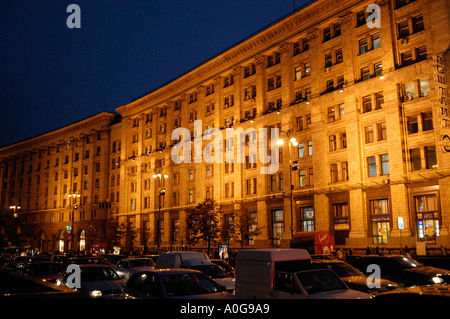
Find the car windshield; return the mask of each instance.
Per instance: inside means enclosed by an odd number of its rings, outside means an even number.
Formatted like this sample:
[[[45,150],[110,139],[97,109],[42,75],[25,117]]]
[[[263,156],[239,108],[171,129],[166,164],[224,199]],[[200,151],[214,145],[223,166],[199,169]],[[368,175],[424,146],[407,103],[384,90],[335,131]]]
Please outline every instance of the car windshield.
[[[204,273],[213,278],[226,278],[227,276],[225,272],[221,268],[216,265],[194,265],[196,266],[191,266],[192,269],[198,270]]]
[[[364,276],[364,274],[355,268],[348,264],[343,262],[338,262],[340,263],[333,263],[327,264],[327,268],[328,268],[334,271],[339,277],[344,278],[342,277],[360,276]]]
[[[120,278],[111,268],[107,267],[86,267],[81,269],[81,280],[84,281],[93,281],[114,280],[120,280]]]
[[[150,259],[137,259],[135,260],[130,260],[129,262],[130,268],[141,267],[150,266],[154,266],[154,262]]]
[[[326,270],[314,270],[310,271],[305,271],[297,272],[296,274],[299,280],[306,292],[310,295],[317,293],[335,290],[344,289],[348,289],[345,285],[332,271]]]
[[[211,280],[203,274],[198,273],[194,274],[188,273],[190,274],[170,274],[162,276],[162,281],[164,285],[166,292],[168,296],[178,296],[193,295],[206,294],[220,292],[221,288]]]
[[[420,267],[423,266],[422,264],[416,261],[410,257],[404,256],[394,256],[396,257],[392,257],[400,266],[400,267],[404,269]]]

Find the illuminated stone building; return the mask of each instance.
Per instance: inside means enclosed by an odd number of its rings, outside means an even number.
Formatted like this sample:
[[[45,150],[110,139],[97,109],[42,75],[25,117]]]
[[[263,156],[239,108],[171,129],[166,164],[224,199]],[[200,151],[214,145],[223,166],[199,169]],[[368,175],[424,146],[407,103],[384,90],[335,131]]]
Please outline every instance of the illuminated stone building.
[[[0,191],[0,201],[1,217],[0,221],[1,237],[3,246],[18,245],[38,250],[42,252],[66,252],[73,249],[80,251],[86,250],[91,251],[94,246],[103,249],[108,241],[107,234],[110,219],[108,206],[108,196],[110,153],[110,125],[117,116],[115,114],[103,112],[59,129],[4,147],[0,149],[0,174],[1,178]],[[15,210],[17,217],[12,216]]]
[[[449,62],[448,48],[450,43],[449,2],[445,0],[385,0],[373,1],[319,0],[300,9],[164,85],[116,109],[123,119],[109,127],[107,186],[98,201],[110,200],[113,225],[128,224],[134,231],[128,244],[136,249],[149,248],[178,249],[189,244],[188,210],[209,197],[221,204],[224,212],[220,222],[233,224],[233,212],[242,205],[252,212],[260,233],[247,241],[243,247],[288,247],[293,233],[314,230],[329,230],[342,247],[384,246],[388,248],[415,247],[417,242],[426,242],[428,248],[450,247],[450,134],[446,79]],[[171,134],[178,127],[198,138],[210,127],[222,133],[221,149],[235,152],[242,143],[246,163],[226,163],[224,159],[210,163],[200,156],[214,139],[205,134],[202,142],[193,142],[189,152],[180,153],[178,136],[172,141]],[[260,156],[260,128],[279,128],[284,142],[279,151],[280,168],[272,174],[262,174],[261,168],[266,167]],[[227,138],[227,130],[257,130],[242,140]],[[3,189],[11,187],[11,174],[2,169]],[[181,155],[185,162],[175,163],[171,153]],[[376,17],[366,10],[374,1]],[[3,211],[10,205],[10,198],[3,198]],[[0,151],[1,158],[8,157],[6,148]],[[240,247],[232,239],[230,247]],[[195,130],[197,122],[201,121],[201,129]],[[205,247],[200,243],[195,248]]]
[[[162,245],[182,245],[187,243],[186,210],[209,197],[222,204],[224,211],[223,223],[232,222],[232,212],[240,204],[253,211],[261,232],[245,244],[255,247],[288,246],[293,232],[328,229],[339,243],[354,247],[383,244],[388,247],[415,246],[416,240],[449,247],[450,199],[450,159],[448,135],[447,91],[444,80],[448,62],[449,26],[448,1],[375,1],[379,8],[380,28],[376,27],[377,20],[370,20],[367,10],[372,1],[315,1],[314,2],[225,51],[167,84],[117,109],[122,116],[122,132],[120,217],[129,216],[139,230],[138,245],[156,245],[158,219]],[[235,137],[233,145],[226,141],[226,127],[247,128],[277,127],[295,137],[298,145],[283,143],[280,154],[280,169],[273,175],[260,174],[261,160],[254,163],[174,163],[170,154],[178,141],[171,140],[171,132],[178,127],[186,128],[194,136],[194,120],[202,120],[202,134],[209,127],[220,129],[224,136],[223,149],[239,143]],[[292,171],[293,209],[291,215],[290,180],[290,160],[298,162],[297,170]],[[245,139],[247,161],[253,139]],[[160,179],[151,177],[158,172],[169,177]],[[166,196],[158,196],[161,187],[165,188]],[[203,139],[202,150],[212,141]],[[398,227],[399,217],[403,218],[403,230]],[[287,133],[279,135],[287,141]]]

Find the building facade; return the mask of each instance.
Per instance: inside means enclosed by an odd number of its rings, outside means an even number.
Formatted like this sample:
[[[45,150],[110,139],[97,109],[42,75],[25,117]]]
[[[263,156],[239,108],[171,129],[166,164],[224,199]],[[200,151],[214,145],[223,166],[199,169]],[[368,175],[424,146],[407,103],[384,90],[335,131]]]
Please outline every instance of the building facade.
[[[245,241],[244,247],[288,247],[294,233],[315,230],[329,230],[342,247],[384,246],[389,248],[412,247],[424,242],[429,247],[450,247],[450,132],[446,80],[449,63],[449,0],[392,0],[370,1],[318,0],[284,18],[165,85],[116,109],[122,119],[107,126],[108,146],[101,145],[105,163],[97,201],[111,203],[105,211],[103,241],[111,237],[111,229],[120,225],[131,230],[120,243],[128,249],[177,249],[189,246],[188,210],[211,197],[223,207],[222,224],[233,224],[233,214],[241,206],[252,212],[259,234]],[[13,184],[12,159],[24,152],[22,143],[0,149],[2,159],[2,211],[7,212],[14,196],[20,195],[23,202],[26,189]],[[279,158],[279,168],[267,174],[263,170],[269,166],[263,154]],[[286,141],[277,148],[275,139],[263,136],[264,128],[270,133],[274,127],[279,129],[279,139]],[[29,203],[22,215],[31,214],[36,208]],[[66,207],[61,201],[56,200],[56,208]],[[248,133],[240,140],[238,130]],[[239,246],[232,239],[225,244]],[[233,163],[225,156],[229,150]]]
[[[0,175],[2,179],[0,191],[1,195],[0,204],[2,215],[0,223],[2,246],[21,246],[45,252],[66,252],[70,250],[91,250],[95,247],[104,248],[108,239],[105,230],[109,227],[110,211],[105,204],[109,202],[108,196],[110,152],[110,127],[117,115],[104,112],[53,131],[0,149]]]

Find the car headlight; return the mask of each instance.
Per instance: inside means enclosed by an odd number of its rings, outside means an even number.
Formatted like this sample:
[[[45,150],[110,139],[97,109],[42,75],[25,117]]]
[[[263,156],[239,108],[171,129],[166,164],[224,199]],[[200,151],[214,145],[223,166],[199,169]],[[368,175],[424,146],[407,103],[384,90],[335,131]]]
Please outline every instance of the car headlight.
[[[97,298],[95,297],[100,297],[102,296],[102,292],[99,290],[94,290],[89,292],[89,296],[92,297]]]
[[[441,277],[435,276],[431,278],[431,281],[435,284],[440,284],[444,282],[444,281]]]

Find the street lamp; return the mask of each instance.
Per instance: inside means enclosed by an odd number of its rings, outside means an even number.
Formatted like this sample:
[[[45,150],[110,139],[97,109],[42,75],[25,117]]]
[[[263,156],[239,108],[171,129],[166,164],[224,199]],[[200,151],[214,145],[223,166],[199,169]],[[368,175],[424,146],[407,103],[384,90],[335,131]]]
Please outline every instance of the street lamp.
[[[17,210],[19,210],[22,208],[18,205],[11,205],[9,208],[13,210],[13,217],[16,218],[18,217]]]
[[[161,187],[162,181],[166,180],[169,176],[165,174],[163,175],[160,173],[156,174],[154,174],[153,177],[155,180],[158,179],[159,188],[158,205],[158,212],[156,220],[156,229],[157,233],[156,235],[157,243],[157,247],[159,251],[161,239],[160,223],[161,205],[161,196],[165,196],[166,191],[164,187]]]
[[[291,150],[293,145],[295,147],[299,145],[295,137],[293,137],[293,131],[294,130],[290,129],[288,131],[284,131],[280,130],[280,132],[286,135],[289,141],[289,167],[290,195],[290,204],[291,226],[291,238],[293,237],[294,229],[293,206],[293,188],[294,188],[292,176],[292,171],[298,169],[298,163],[297,161],[293,162],[292,159],[292,155]],[[280,138],[276,143],[280,146],[284,144],[284,140]]]
[[[68,197],[71,198],[73,197],[73,207],[71,219],[71,230],[70,228],[71,234],[71,248],[74,248],[74,217],[75,209],[78,209],[77,200],[78,197],[79,199],[81,195],[80,194],[72,193],[73,194],[68,194]]]

